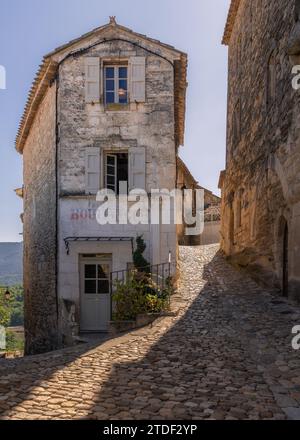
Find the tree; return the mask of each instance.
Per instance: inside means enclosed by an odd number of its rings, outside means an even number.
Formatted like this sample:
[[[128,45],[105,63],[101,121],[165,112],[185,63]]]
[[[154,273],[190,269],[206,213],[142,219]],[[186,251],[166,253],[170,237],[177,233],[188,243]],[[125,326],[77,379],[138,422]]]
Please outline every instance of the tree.
[[[8,305],[3,297],[1,290],[0,291],[0,326],[8,327],[10,320],[10,310]]]
[[[144,273],[146,274],[150,274],[150,263],[144,258],[143,253],[144,253],[146,249],[146,245],[144,241],[143,236],[138,236],[136,240],[136,244],[137,246],[135,251],[133,255],[133,259],[134,265],[138,272]]]

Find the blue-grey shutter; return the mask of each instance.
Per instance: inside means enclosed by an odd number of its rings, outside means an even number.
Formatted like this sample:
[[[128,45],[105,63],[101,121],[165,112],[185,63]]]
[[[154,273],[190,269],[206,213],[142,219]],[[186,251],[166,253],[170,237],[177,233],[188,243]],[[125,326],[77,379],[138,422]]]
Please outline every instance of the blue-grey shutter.
[[[97,194],[100,188],[100,148],[92,147],[88,147],[90,148],[86,148],[85,155],[85,186],[86,194]]]
[[[85,99],[86,103],[96,103],[100,101],[100,59],[97,57],[86,57],[85,60]]]
[[[131,102],[145,102],[146,98],[146,89],[145,85],[146,69],[146,61],[145,57],[132,57],[130,60],[130,98]]]

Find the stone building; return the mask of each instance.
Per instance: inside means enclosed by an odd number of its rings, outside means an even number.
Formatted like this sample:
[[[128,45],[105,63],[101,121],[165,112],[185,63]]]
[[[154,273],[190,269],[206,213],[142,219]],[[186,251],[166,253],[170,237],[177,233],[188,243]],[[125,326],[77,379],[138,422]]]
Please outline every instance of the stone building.
[[[184,143],[187,55],[173,47],[139,34],[117,24],[115,18],[111,17],[110,23],[94,30],[45,56],[30,93],[16,141],[17,151],[23,154],[24,170],[24,270],[26,353],[30,354],[53,350],[61,346],[77,331],[106,332],[111,313],[109,275],[111,271],[124,270],[132,263],[132,245],[137,234],[143,234],[147,247],[145,257],[153,264],[168,262],[169,254],[176,260],[177,250],[176,225],[99,225],[96,220],[96,194],[101,187],[118,191],[118,181],[126,181],[130,189],[137,188],[144,189],[149,193],[152,188],[176,189],[176,160],[178,148]]]
[[[190,246],[196,246],[202,244],[211,244],[220,242],[220,212],[221,199],[209,190],[200,186],[198,182],[195,179],[186,165],[179,156],[177,159],[177,188],[181,190],[187,189],[198,190],[196,189],[204,190],[204,198],[205,220],[204,230],[201,235],[191,236],[185,234],[185,229],[186,225],[184,223],[177,226],[178,239],[179,245]],[[217,217],[215,213],[212,215],[212,209],[217,210],[219,214]],[[194,196],[194,202],[196,201]]]
[[[261,1],[232,0],[222,44],[228,45],[229,55],[227,156],[226,171],[221,173],[220,184],[223,198],[222,213],[222,248],[232,262],[246,269],[267,286],[279,288],[283,295],[300,300],[300,105],[300,95],[292,86],[292,66],[300,63],[300,43],[299,0]]]

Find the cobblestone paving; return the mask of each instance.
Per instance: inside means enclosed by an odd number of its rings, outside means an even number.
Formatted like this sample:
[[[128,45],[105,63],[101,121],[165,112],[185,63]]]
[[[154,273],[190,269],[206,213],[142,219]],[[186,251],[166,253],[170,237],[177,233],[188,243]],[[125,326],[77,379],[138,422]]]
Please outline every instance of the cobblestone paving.
[[[218,253],[215,245],[196,248],[181,248],[181,280],[178,316],[161,319],[150,329],[143,329],[102,344],[97,347],[91,345],[21,360],[0,362],[0,419],[172,419],[300,419],[300,352],[291,349],[292,327],[300,323],[300,308],[261,289],[253,282],[227,264]]]

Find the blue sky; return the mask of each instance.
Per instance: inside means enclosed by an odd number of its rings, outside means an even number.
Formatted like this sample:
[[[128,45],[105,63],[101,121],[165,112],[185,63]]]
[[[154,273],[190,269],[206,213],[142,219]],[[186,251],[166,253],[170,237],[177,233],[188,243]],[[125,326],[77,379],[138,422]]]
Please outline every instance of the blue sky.
[[[14,195],[13,190],[22,185],[22,157],[14,150],[14,140],[30,86],[43,56],[56,47],[92,29],[108,22],[110,15],[116,15],[119,23],[134,30],[175,46],[189,54],[188,92],[185,145],[180,153],[183,158],[200,184],[216,192],[220,170],[224,168],[225,152],[227,77],[227,49],[221,45],[221,40],[230,0],[153,0],[149,1],[133,0],[37,0],[1,0],[0,11],[0,64],[6,68],[7,76],[7,90],[0,90],[0,242],[21,241],[22,224],[19,217],[22,210],[22,201]]]

